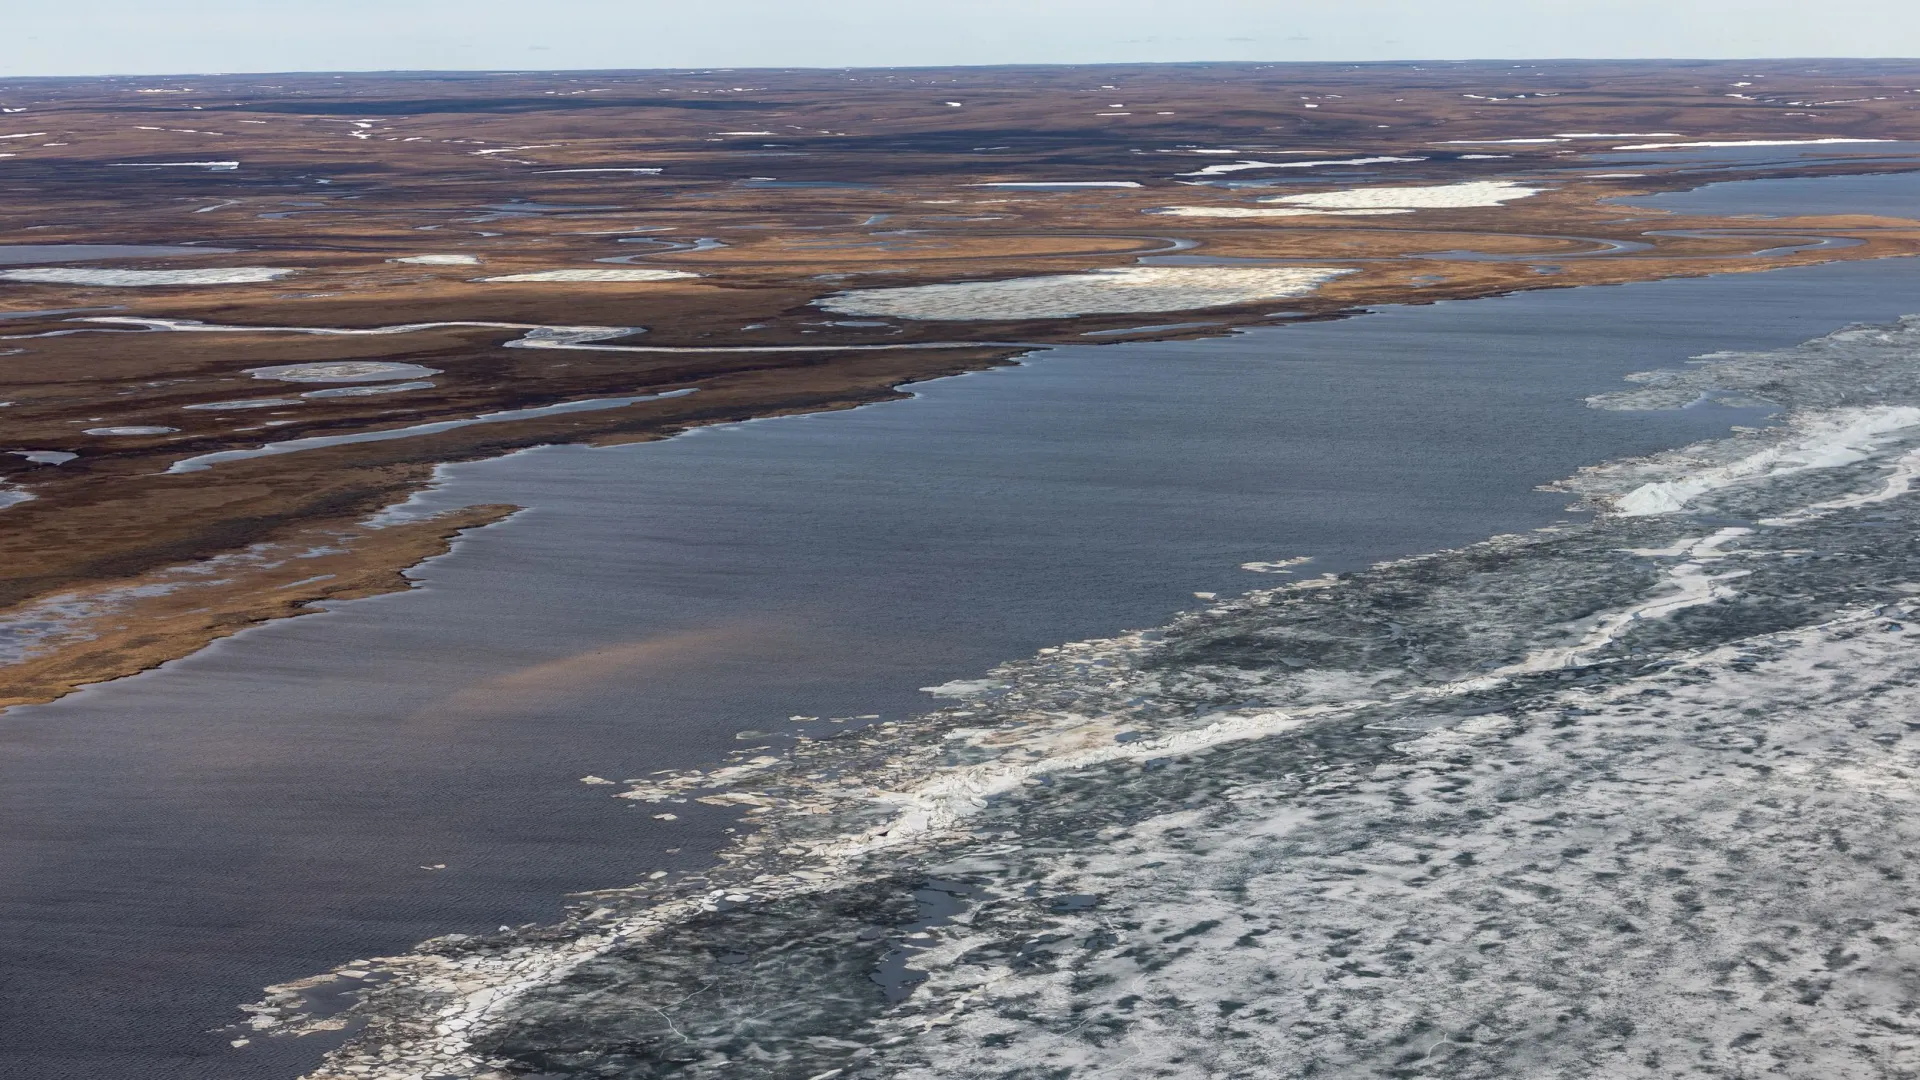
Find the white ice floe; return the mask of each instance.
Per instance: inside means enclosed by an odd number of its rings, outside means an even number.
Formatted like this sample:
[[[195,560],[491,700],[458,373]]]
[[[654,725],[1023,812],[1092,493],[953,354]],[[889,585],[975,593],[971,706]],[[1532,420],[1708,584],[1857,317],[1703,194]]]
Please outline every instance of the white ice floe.
[[[1325,209],[1423,209],[1489,207],[1538,194],[1547,189],[1525,185],[1515,181],[1500,180],[1496,181],[1470,181],[1444,185],[1360,188],[1329,192],[1319,192],[1273,197],[1261,201]]]
[[[1059,318],[1098,313],[1146,313],[1224,306],[1307,295],[1326,282],[1353,270],[1317,267],[1185,267],[1143,266],[985,282],[969,282],[851,291],[814,302],[835,313],[931,320],[997,320]]]
[[[113,287],[137,287],[248,284],[271,282],[298,272],[292,268],[255,267],[217,268],[180,270],[134,270],[58,267],[0,270],[0,280],[26,283]]]
[[[175,427],[151,425],[130,425],[128,426],[114,426],[82,429],[85,435],[106,437],[141,436],[157,435],[173,433],[179,430]]]
[[[1538,194],[1547,189],[1527,186],[1514,181],[1471,181],[1444,185],[1373,187],[1262,198],[1261,202],[1284,204],[1276,207],[1213,206],[1180,206],[1159,208],[1147,212],[1172,216],[1234,218],[1272,218],[1322,215],[1367,216],[1413,213],[1419,210],[1500,206],[1506,202]]]
[[[413,265],[477,265],[482,261],[477,255],[444,253],[442,254],[427,254],[394,258],[387,261],[394,263]]]
[[[368,361],[341,361],[283,365],[246,369],[246,373],[257,379],[299,383],[347,383],[376,382],[418,378],[441,373],[440,369],[407,363]]]
[[[920,688],[921,692],[939,697],[966,698],[974,697],[1005,686],[1001,681],[990,679],[973,679],[971,680],[955,680],[934,686]]]
[[[681,271],[653,269],[626,268],[610,269],[565,269],[506,275],[477,279],[482,282],[505,283],[560,282],[593,283],[648,282],[698,278],[698,274]]]
[[[1178,174],[1182,176],[1208,176],[1263,169],[1294,169],[1333,166],[1357,166],[1375,164],[1417,162],[1428,160],[1424,157],[1377,156],[1344,159],[1283,162],[1274,162],[1259,160],[1248,160],[1205,167],[1197,171]]]
[[[1732,486],[1817,469],[1831,469],[1867,460],[1889,435],[1920,426],[1920,407],[1889,406],[1858,409],[1840,409],[1796,420],[1789,436],[1750,455],[1674,479],[1644,484],[1612,500],[1611,511],[1622,516],[1643,516],[1679,512],[1700,496]]]
[[[1240,568],[1249,572],[1264,573],[1291,573],[1293,568],[1312,562],[1313,556],[1299,556],[1281,560],[1248,562],[1240,564]]]
[[[1681,143],[1655,143],[1618,146],[1611,148],[1618,151],[1703,148],[1760,147],[1892,142],[1898,140],[1875,138],[1853,138],[1831,137],[1827,138],[1795,140],[1760,140],[1708,141]]]

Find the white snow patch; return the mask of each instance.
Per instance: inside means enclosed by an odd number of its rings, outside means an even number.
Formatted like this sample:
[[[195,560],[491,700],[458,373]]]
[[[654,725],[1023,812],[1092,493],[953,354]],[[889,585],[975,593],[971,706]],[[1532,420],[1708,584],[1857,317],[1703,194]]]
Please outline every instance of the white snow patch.
[[[651,269],[611,269],[565,269],[506,275],[477,279],[482,282],[506,283],[521,282],[569,282],[592,283],[645,282],[698,278],[698,274],[680,271]]]
[[[131,425],[127,426],[113,426],[83,429],[83,434],[94,436],[144,436],[174,433],[180,429],[168,426],[154,426]]]
[[[814,302],[820,307],[841,314],[939,320],[1062,318],[1094,313],[1145,313],[1225,306],[1306,295],[1324,283],[1353,270],[1318,267],[1287,267],[1279,268],[1138,266],[987,282],[970,282],[852,291]]]
[[[1846,144],[1853,143],[1875,143],[1898,141],[1893,139],[1831,137],[1827,138],[1800,140],[1766,140],[1710,141],[1683,143],[1654,143],[1617,146],[1612,148],[1617,151],[1701,148],[1718,148],[1752,146],[1762,147],[1779,146]]]
[[[249,267],[178,270],[130,270],[62,267],[0,270],[0,280],[29,283],[116,287],[180,286],[260,283],[274,281],[297,272],[294,268]]]
[[[477,256],[466,254],[450,254],[428,254],[395,258],[388,261],[393,263],[415,265],[478,265],[482,260]]]
[[[1619,516],[1636,517],[1679,512],[1698,496],[1739,484],[1816,469],[1837,468],[1870,458],[1880,437],[1920,425],[1920,408],[1902,406],[1833,410],[1796,422],[1794,435],[1746,457],[1671,480],[1644,484],[1614,499],[1610,510]]]
[[[1429,160],[1423,157],[1378,156],[1345,159],[1278,162],[1248,160],[1205,167],[1197,171],[1179,174],[1183,176],[1201,176],[1220,175],[1249,170],[1268,169],[1311,168],[1327,166],[1350,166],[1389,163],[1416,162]]]
[[[1420,209],[1500,206],[1509,201],[1538,194],[1547,189],[1523,185],[1514,181],[1469,181],[1442,185],[1399,187],[1374,187],[1273,197],[1260,201],[1321,208],[1350,209],[1368,208]]]
[[[1273,218],[1315,216],[1375,216],[1414,213],[1410,208],[1365,208],[1341,210],[1327,210],[1303,208],[1264,208],[1229,206],[1174,206],[1154,209],[1146,212],[1169,216],[1232,218]]]
[[[301,403],[296,399],[270,398],[261,399],[230,400],[182,406],[183,410],[204,411],[226,411],[293,406]]]

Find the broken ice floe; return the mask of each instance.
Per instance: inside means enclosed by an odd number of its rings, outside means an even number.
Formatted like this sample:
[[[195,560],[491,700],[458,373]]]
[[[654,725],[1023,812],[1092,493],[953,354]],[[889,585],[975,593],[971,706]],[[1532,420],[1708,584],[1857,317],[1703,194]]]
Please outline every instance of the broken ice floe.
[[[1242,570],[1258,573],[1290,573],[1296,567],[1312,562],[1313,556],[1298,556],[1282,560],[1245,562],[1239,565]]]

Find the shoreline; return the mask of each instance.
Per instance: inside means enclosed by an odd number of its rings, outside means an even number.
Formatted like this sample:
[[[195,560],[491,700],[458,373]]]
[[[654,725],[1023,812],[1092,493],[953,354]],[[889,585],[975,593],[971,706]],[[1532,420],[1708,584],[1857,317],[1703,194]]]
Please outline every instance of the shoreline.
[[[1238,320],[1230,310],[1210,325],[1120,337],[1095,336],[1014,346],[995,343],[944,343],[939,347],[963,353],[978,350],[981,357],[936,365],[910,364],[911,374],[898,382],[863,381],[809,400],[739,404],[652,420],[640,417],[638,424],[615,423],[613,429],[566,438],[592,446],[667,439],[697,427],[779,416],[835,411],[904,398],[912,384],[1014,363],[1033,350],[1073,345],[1113,345],[1201,339],[1223,336],[1276,323]],[[0,714],[12,706],[50,702],[83,685],[128,675],[189,655],[226,632],[211,627],[241,625],[301,614],[311,604],[339,597],[332,587],[310,588],[265,579],[251,594],[243,588],[219,599],[222,608],[201,628],[167,631],[169,643],[142,641],[137,664],[128,654],[96,651],[77,657],[36,653],[31,666],[5,668],[11,680],[28,679],[28,689],[8,686],[8,695],[0,698]],[[148,562],[132,577],[105,579],[89,576],[59,580],[24,594],[15,587],[12,604],[0,612],[0,624],[34,618],[36,608],[77,590],[83,594],[111,593],[129,588],[150,577],[176,575],[202,560],[237,555],[291,529],[315,531],[350,530],[406,501],[432,481],[424,477],[380,485],[380,494],[359,497],[363,507],[345,516],[294,517],[249,540],[247,547],[216,549],[195,546],[193,563]],[[1867,254],[1858,247],[1820,250],[1818,256],[1758,265],[1706,266],[1594,284],[1612,284],[1736,273],[1761,273],[1801,266],[1910,257],[1920,253],[1920,224],[1894,230],[1913,233],[1912,251]],[[1460,296],[1430,297],[1415,291],[1369,300],[1367,304],[1307,312],[1292,324],[1354,318],[1367,314],[1372,306],[1418,306],[1441,302],[1467,302],[1547,289],[1582,288],[1582,283],[1527,281]],[[373,545],[380,554],[350,560],[359,596],[405,588],[401,574],[430,556],[405,545]],[[408,454],[403,459],[428,467],[480,459],[551,441],[551,432],[530,423],[532,441],[501,440],[465,445],[448,456]],[[1858,235],[1861,230],[1795,229],[1790,218],[1784,228],[1770,222],[1763,228],[1731,218],[1729,234],[1769,237],[1850,231]],[[594,344],[566,344],[569,349],[624,351],[637,347]],[[30,501],[9,510],[10,523],[40,508]],[[92,632],[86,619],[71,622],[70,635],[78,640]],[[50,669],[64,672],[51,683],[32,683]],[[301,333],[262,326],[261,333]],[[243,334],[252,328],[208,327]],[[404,562],[395,562],[402,550],[414,554]],[[378,578],[391,583],[383,588],[369,584]],[[887,347],[911,353],[912,344]],[[1193,309],[1182,314],[1207,315],[1206,309]],[[173,333],[198,328],[167,326]],[[700,405],[716,396],[703,391]]]

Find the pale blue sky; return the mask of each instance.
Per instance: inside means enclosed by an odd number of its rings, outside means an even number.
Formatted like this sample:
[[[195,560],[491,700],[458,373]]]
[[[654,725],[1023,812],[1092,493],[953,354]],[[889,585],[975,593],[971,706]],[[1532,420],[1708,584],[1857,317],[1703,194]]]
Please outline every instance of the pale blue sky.
[[[1920,56],[1920,3],[1913,0],[1323,0],[673,0],[0,0],[0,76],[325,70],[850,66],[1211,60],[1343,60],[1590,57]]]

